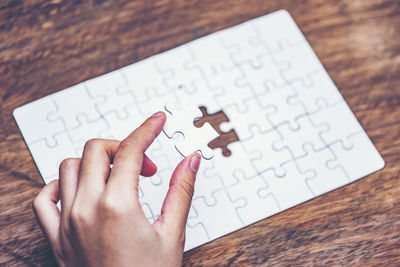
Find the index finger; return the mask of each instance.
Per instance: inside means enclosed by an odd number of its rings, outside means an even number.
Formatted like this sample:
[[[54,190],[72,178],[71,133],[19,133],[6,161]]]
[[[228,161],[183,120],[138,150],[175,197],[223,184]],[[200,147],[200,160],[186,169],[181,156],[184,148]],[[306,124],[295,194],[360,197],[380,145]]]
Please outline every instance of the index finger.
[[[141,172],[143,161],[144,153],[161,131],[164,125],[166,118],[165,114],[162,112],[157,112],[149,118],[138,128],[134,131],[125,139],[121,142],[119,146],[113,162],[113,167],[109,178],[108,185],[110,187],[117,185],[120,193],[123,190],[129,190],[130,193],[133,188],[134,190],[134,194],[137,194],[139,175]]]

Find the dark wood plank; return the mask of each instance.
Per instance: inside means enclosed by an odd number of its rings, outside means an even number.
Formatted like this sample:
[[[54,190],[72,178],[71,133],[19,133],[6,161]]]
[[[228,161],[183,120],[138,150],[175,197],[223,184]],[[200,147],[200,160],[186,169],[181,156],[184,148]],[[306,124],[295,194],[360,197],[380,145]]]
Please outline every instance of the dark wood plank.
[[[204,0],[182,1],[81,1],[5,0],[0,3],[0,179],[0,266],[55,265],[49,246],[43,237],[31,211],[31,202],[43,184],[12,117],[12,110],[18,106],[90,78],[100,75],[207,34],[282,8],[289,10],[356,115],[386,161],[385,169],[368,177],[267,219],[184,254],[184,265],[287,265],[291,264],[316,265],[375,265],[379,264],[400,265],[400,186],[398,182],[400,171],[400,37],[400,2],[391,0],[356,0],[264,1],[260,0],[238,1],[218,1]]]

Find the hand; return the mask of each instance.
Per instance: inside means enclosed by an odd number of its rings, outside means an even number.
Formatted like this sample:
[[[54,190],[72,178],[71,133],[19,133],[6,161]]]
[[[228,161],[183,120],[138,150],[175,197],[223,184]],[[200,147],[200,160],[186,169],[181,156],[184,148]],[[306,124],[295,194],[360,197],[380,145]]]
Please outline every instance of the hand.
[[[65,159],[60,166],[59,179],[46,185],[34,201],[33,206],[37,219],[50,243],[54,254],[60,266],[181,266],[185,236],[185,227],[194,189],[195,178],[200,162],[200,155],[196,153],[182,160],[176,168],[170,180],[170,186],[159,217],[156,222],[150,224],[146,218],[138,200],[138,187],[139,175],[152,176],[156,171],[157,167],[144,153],[162,129],[166,118],[164,113],[158,112],[148,119],[123,141],[96,139],[88,141],[85,145],[82,158]],[[61,213],[55,204],[61,199]],[[110,170],[110,162],[114,166]]]

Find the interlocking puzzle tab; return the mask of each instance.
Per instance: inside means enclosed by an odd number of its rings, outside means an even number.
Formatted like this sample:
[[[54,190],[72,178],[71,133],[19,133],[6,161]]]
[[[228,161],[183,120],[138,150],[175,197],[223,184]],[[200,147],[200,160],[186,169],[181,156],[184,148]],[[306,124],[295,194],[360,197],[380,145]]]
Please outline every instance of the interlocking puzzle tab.
[[[213,150],[207,146],[209,142],[218,137],[218,134],[209,123],[205,123],[202,127],[197,128],[194,124],[194,121],[202,116],[202,113],[198,107],[188,102],[182,106],[169,104],[165,106],[167,117],[167,119],[163,130],[168,138],[172,138],[177,134],[183,135],[183,140],[178,140],[175,145],[175,147],[183,156],[187,156],[194,152],[199,151],[204,159],[211,159],[213,156]]]

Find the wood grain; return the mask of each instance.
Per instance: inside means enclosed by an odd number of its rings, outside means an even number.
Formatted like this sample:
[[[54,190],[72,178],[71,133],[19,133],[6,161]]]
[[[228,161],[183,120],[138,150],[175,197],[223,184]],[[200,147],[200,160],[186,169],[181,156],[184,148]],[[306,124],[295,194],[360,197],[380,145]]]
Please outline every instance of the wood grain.
[[[184,257],[184,265],[361,265],[400,266],[400,165],[400,2],[391,0],[354,0],[266,1],[260,0],[228,1],[195,0],[189,1],[122,1],[2,0],[0,4],[0,164],[0,266],[56,265],[50,250],[35,220],[31,208],[31,202],[43,185],[42,181],[12,117],[13,108],[90,78],[103,74],[210,33],[283,8],[289,10],[361,123],[386,161],[386,167],[381,171],[356,182],[274,216],[186,253]]]

